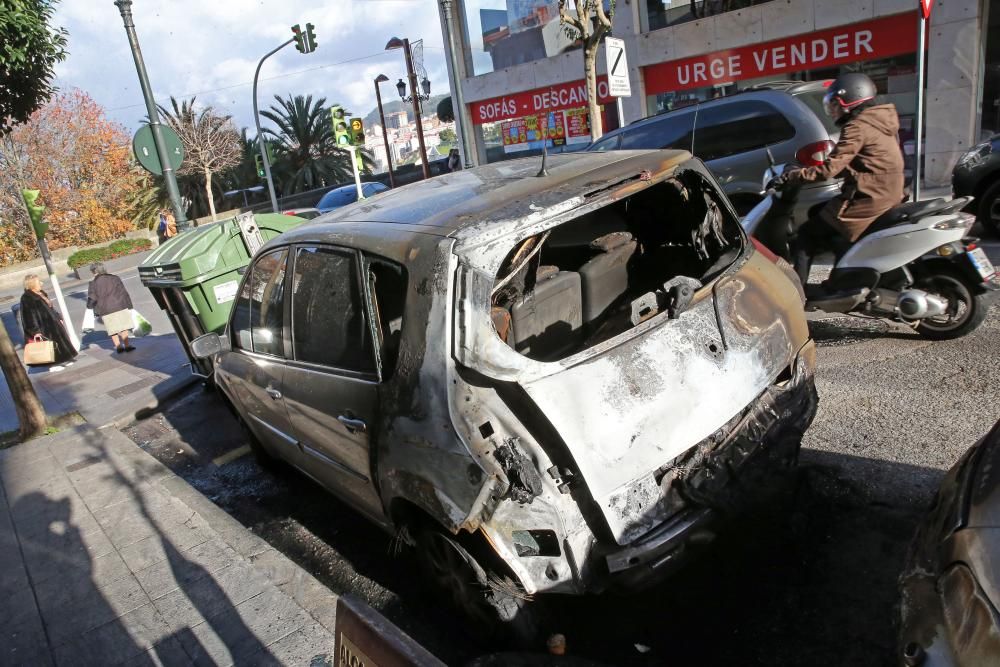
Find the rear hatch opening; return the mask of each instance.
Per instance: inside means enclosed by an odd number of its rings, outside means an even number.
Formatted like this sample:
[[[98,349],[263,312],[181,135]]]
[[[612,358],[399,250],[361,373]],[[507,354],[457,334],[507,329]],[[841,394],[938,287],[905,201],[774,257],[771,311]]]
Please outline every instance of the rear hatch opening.
[[[508,345],[531,360],[556,361],[598,345],[665,311],[675,318],[690,304],[696,292],[710,283],[739,258],[745,240],[734,218],[724,213],[724,204],[702,175],[689,169],[639,192],[540,233],[528,237],[515,244],[501,264],[491,294],[491,316],[498,336]]]

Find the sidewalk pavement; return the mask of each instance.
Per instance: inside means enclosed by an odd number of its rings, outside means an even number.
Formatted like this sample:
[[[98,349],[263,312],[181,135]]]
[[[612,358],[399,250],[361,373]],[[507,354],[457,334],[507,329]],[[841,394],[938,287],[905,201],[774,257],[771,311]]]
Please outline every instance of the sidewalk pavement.
[[[112,427],[100,429],[88,424],[0,451],[0,594],[6,603],[0,607],[0,664],[9,665],[269,665],[274,664],[333,665],[336,596]]]
[[[137,412],[154,407],[161,401],[198,380],[190,371],[189,361],[175,334],[152,335],[133,340],[136,350],[118,355],[102,330],[84,336],[81,352],[74,363],[55,373],[47,367],[29,367],[29,376],[50,418],[77,411],[88,423],[97,426],[113,424],[123,425],[133,420]],[[18,421],[7,382],[0,383],[0,433],[18,429]]]

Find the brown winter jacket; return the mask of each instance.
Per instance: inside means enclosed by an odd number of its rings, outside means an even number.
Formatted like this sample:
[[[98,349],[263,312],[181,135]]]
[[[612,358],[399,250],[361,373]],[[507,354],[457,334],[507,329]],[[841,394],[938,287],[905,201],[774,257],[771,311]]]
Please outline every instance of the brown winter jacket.
[[[867,227],[884,212],[902,202],[904,195],[904,163],[898,140],[899,125],[896,109],[892,103],[865,108],[842,126],[839,142],[822,166],[804,168],[789,175],[789,183],[815,182],[843,176],[844,182],[841,195],[833,199],[823,208],[821,215],[826,222],[839,229],[852,241],[857,240]]]

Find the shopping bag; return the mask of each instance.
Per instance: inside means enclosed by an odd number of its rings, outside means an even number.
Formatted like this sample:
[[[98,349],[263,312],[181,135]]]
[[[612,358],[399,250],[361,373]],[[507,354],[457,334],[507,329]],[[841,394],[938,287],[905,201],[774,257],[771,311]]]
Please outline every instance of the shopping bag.
[[[93,331],[95,327],[95,315],[93,309],[88,308],[85,311],[83,318],[82,331],[87,332]]]
[[[133,309],[131,311],[133,322],[132,336],[137,337],[141,337],[147,335],[152,332],[152,327],[149,321],[144,318],[137,310]]]
[[[24,363],[27,365],[37,365],[54,363],[55,359],[54,343],[39,334],[32,340],[27,342],[24,349]]]

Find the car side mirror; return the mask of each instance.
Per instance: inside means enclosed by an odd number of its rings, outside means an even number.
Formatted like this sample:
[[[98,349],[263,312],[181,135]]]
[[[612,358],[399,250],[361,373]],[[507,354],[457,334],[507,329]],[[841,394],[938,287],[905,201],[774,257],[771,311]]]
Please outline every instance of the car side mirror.
[[[191,341],[191,349],[192,353],[196,358],[203,359],[212,357],[222,352],[230,349],[229,341],[215,333],[208,333],[198,337]]]

